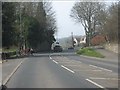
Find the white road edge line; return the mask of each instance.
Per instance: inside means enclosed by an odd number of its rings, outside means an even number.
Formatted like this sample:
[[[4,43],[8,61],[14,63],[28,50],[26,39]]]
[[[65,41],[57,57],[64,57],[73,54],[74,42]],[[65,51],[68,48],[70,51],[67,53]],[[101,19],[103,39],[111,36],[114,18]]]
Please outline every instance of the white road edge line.
[[[101,88],[105,88],[104,87],[96,83],[89,79],[85,79],[88,81],[97,86]]]
[[[25,59],[21,61],[18,65],[7,78],[3,81],[3,85],[7,84],[7,83],[10,79],[12,76],[17,70],[24,61]]]
[[[60,66],[67,70],[73,73],[75,73],[75,72],[66,67],[62,65]]]
[[[56,62],[54,63],[58,64],[58,61],[57,63],[54,59],[53,62]]]
[[[90,79],[95,79],[106,80],[120,80],[117,78],[107,78],[95,77],[90,77]]]
[[[107,69],[100,67],[93,65],[88,65],[96,68],[97,68],[108,71],[112,72],[112,70]]]

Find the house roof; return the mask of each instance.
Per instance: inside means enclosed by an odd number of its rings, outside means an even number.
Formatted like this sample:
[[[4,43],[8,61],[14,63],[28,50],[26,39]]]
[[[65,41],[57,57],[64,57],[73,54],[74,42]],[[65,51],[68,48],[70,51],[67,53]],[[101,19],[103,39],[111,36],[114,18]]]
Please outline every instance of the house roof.
[[[80,42],[82,38],[87,37],[85,35],[83,36],[74,36],[74,39],[75,37],[77,41]]]

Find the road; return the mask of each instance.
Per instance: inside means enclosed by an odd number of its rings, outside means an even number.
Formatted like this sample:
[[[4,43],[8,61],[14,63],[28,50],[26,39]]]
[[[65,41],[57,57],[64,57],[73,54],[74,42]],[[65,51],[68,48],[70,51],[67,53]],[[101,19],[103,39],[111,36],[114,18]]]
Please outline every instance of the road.
[[[113,63],[105,61],[102,61],[90,59],[84,57],[78,56],[73,53],[49,53],[47,54],[36,54],[33,56],[32,56],[25,60],[16,72],[11,78],[8,82],[7,85],[8,88],[117,88],[118,86],[118,82],[117,63]]]

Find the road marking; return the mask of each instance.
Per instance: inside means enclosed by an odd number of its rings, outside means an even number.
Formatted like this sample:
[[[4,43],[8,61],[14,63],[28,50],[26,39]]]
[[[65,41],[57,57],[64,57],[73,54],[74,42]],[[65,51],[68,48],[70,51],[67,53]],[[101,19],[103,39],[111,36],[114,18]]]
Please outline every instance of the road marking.
[[[51,56],[48,58],[52,59]]]
[[[54,59],[53,62],[56,62],[54,63],[58,64],[58,61],[57,63]]]
[[[96,83],[89,79],[85,79],[88,81],[97,86],[101,88],[105,88],[104,87]]]
[[[7,78],[3,81],[3,85],[7,84],[7,83],[10,79],[12,76],[17,70],[20,66],[25,60],[24,58],[18,65]]]
[[[88,65],[96,68],[98,67],[93,65],[92,65]]]
[[[101,70],[90,70],[93,71],[103,71]]]
[[[111,70],[100,67],[97,67],[103,70],[105,70],[111,72],[113,71]]]
[[[91,71],[89,72],[93,71],[96,72],[101,72],[103,70],[81,70],[75,69],[75,71]]]
[[[75,72],[66,67],[62,65],[60,66],[67,70],[73,73],[75,73]]]
[[[80,61],[72,61],[75,63],[83,63]]]
[[[74,64],[78,63],[76,64],[81,63],[83,62],[79,62],[69,61],[70,60],[66,61],[68,60],[63,61],[65,60],[59,62],[64,63],[76,63]]]
[[[120,80],[120,79],[116,78],[107,78],[95,77],[90,77],[90,79],[95,79],[106,80]]]
[[[104,68],[93,65],[88,65],[96,68],[98,68],[104,70],[111,72],[113,71],[105,68]]]
[[[71,65],[65,65],[68,66],[73,66],[80,67],[80,65],[73,64]]]
[[[60,63],[72,63],[74,62],[66,62],[62,61],[62,62],[60,60]]]

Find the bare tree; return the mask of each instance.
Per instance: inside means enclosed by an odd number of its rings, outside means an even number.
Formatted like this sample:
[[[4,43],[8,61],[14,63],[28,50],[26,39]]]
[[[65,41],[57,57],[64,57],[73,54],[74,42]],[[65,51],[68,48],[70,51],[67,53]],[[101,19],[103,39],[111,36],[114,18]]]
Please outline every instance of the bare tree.
[[[118,40],[118,3],[112,3],[108,10],[108,12],[109,10],[108,17],[105,24],[103,28],[103,33],[105,33],[108,37],[110,42],[117,42]]]
[[[71,16],[77,23],[81,23],[83,26],[86,34],[87,40],[87,45],[91,46],[90,45],[90,40],[95,31],[96,25],[97,27],[100,23],[99,17],[100,18],[99,14],[104,12],[105,8],[105,4],[104,3],[96,2],[76,2],[71,11],[70,17]]]

